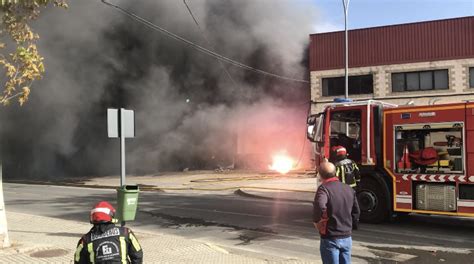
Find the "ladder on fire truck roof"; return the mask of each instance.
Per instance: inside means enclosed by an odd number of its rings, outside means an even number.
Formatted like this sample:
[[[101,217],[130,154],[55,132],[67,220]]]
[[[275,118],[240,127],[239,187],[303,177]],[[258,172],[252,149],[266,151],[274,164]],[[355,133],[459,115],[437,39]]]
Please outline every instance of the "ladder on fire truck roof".
[[[398,107],[398,105],[381,101],[368,99],[370,100],[353,101],[343,102],[335,102],[327,104],[327,106],[335,106],[333,107],[342,106],[353,106],[368,105],[366,106],[375,105],[380,105],[387,108],[394,108]]]
[[[328,104],[331,108],[333,108],[341,106],[367,106],[367,120],[371,120],[371,115],[370,106],[375,105],[379,105],[383,107],[384,108],[395,108],[399,106],[396,104],[389,103],[375,100],[369,100],[371,99],[367,100],[359,101],[336,102]],[[366,140],[367,158],[367,165],[373,165],[373,161],[371,157],[371,146],[370,142],[371,136],[370,126],[370,122],[366,122],[366,126],[367,136]]]

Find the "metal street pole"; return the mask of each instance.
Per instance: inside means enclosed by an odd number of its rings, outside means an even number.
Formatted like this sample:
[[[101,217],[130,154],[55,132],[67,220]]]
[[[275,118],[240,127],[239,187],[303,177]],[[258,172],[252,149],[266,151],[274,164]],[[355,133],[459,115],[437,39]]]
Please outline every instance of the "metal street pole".
[[[349,96],[348,95],[348,37],[347,24],[348,8],[350,0],[342,0],[344,9],[344,14],[345,34],[345,38],[344,36],[345,42],[345,96],[346,100]]]
[[[120,185],[121,187],[125,185],[126,160],[125,159],[125,142],[124,123],[124,109],[120,107],[119,111],[120,127],[120,151],[121,155],[120,156],[121,170]]]

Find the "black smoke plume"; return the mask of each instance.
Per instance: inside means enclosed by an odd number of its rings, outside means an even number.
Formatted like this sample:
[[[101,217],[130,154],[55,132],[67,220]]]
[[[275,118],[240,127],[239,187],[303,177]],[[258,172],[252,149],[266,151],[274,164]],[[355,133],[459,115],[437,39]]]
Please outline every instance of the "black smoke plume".
[[[119,140],[107,138],[106,109],[123,107],[135,110],[137,138],[127,140],[127,172],[135,174],[155,173],[168,170],[206,169],[235,164],[250,164],[239,160],[248,157],[265,163],[273,152],[283,150],[298,159],[304,140],[304,123],[309,100],[309,85],[282,80],[224,64],[227,74],[217,60],[132,20],[97,0],[70,1],[69,10],[47,9],[33,27],[41,36],[39,44],[47,69],[44,79],[35,83],[28,102],[23,108],[15,105],[0,109],[0,147],[5,177],[16,178],[79,176],[93,176],[119,173]],[[119,1],[109,0],[144,18],[204,47],[259,69],[299,79],[308,79],[306,47],[312,29],[313,9],[309,1],[273,0],[187,0],[202,30],[199,30],[182,1],[178,0],[163,0]]]

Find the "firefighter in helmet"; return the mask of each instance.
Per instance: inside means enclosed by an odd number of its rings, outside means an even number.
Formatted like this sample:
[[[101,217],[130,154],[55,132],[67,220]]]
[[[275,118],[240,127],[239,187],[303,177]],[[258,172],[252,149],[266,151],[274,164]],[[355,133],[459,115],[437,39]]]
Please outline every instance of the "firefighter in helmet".
[[[360,181],[360,172],[358,167],[356,163],[347,157],[347,150],[342,146],[333,146],[331,149],[330,160],[336,167],[336,175],[340,181],[349,185],[354,189]]]
[[[90,213],[90,221],[93,226],[90,231],[79,240],[75,254],[74,263],[130,263],[134,264],[143,262],[143,252],[137,239],[131,230],[125,227],[117,227],[114,223],[118,222],[114,218],[115,210],[109,202],[101,201],[94,206]]]

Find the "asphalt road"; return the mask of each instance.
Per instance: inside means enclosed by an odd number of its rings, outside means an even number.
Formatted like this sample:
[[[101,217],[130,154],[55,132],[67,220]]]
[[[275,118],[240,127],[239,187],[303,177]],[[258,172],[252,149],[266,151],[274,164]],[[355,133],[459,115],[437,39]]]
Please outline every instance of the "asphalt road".
[[[219,244],[237,253],[265,255],[269,258],[302,259],[310,259],[319,258],[318,247],[318,236],[311,224],[311,212],[312,208],[310,204],[266,200],[243,197],[230,193],[195,193],[191,194],[154,192],[142,192],[140,196],[140,207],[136,222],[130,223],[132,227],[178,235],[192,239]],[[416,215],[404,217],[393,222],[377,225],[361,224],[360,229],[353,234],[354,245],[353,255],[358,262],[381,263],[474,263],[474,220],[448,217],[433,217]],[[52,186],[9,184],[4,184],[4,193],[7,211],[11,211],[88,222],[88,213],[93,204],[100,200],[115,201],[115,190],[110,190]]]

